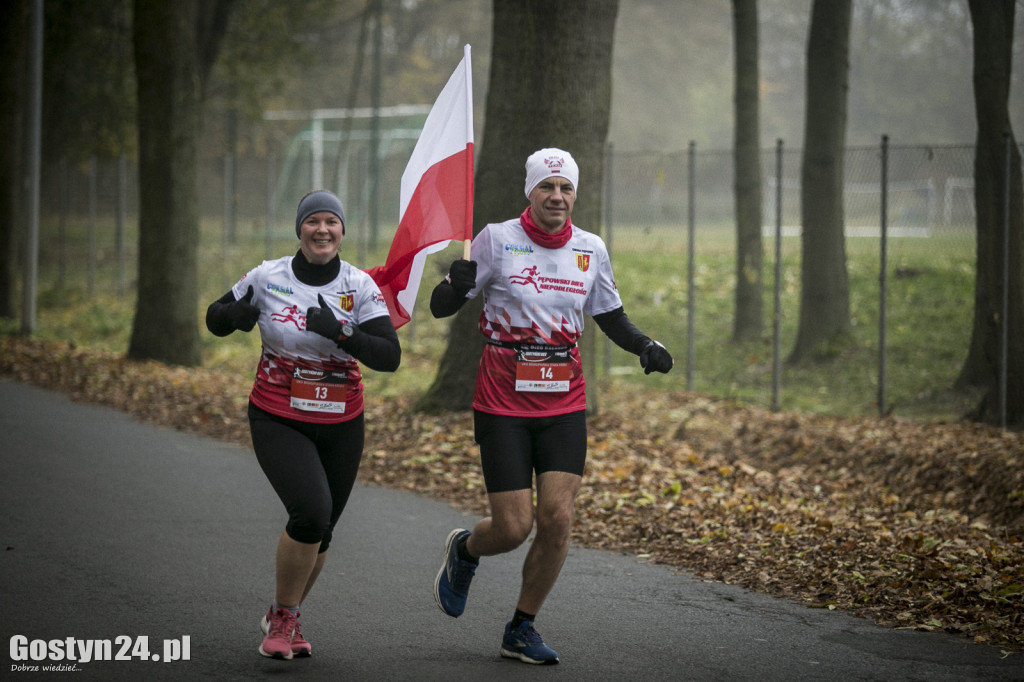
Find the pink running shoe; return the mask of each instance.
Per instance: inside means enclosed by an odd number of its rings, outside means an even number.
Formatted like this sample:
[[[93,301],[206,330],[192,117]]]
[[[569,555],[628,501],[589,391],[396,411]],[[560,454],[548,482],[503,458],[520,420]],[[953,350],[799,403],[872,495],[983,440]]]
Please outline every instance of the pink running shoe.
[[[297,625],[297,617],[287,609],[279,609],[275,612],[272,607],[261,623],[261,628],[265,627],[266,634],[259,648],[259,652],[264,656],[274,658],[289,660],[293,658],[292,646],[293,634]]]
[[[311,645],[304,637],[301,632],[298,620],[296,620],[291,645],[293,656],[299,658],[307,657],[311,656]]]
[[[296,614],[295,628],[292,636],[291,647],[293,657],[307,657],[311,656],[311,645],[304,637],[301,632],[300,625],[297,619],[301,614]],[[261,631],[265,634],[269,633],[270,622],[272,618],[273,607],[271,606],[267,613],[261,620]]]

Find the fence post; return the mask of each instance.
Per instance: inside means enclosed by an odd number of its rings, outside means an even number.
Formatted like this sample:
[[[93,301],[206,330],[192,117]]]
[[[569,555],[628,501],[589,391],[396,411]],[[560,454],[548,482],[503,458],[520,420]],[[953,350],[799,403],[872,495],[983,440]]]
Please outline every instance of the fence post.
[[[62,291],[66,288],[67,278],[67,225],[70,208],[70,177],[68,159],[66,155],[59,159],[59,201],[58,240],[59,251],[58,256],[58,277],[57,288]]]
[[[267,186],[266,205],[265,228],[265,238],[266,260],[271,260],[273,256],[273,228],[275,209],[274,201],[276,161],[275,152],[271,151],[268,153],[267,166]]]
[[[1009,132],[1004,132],[1005,161],[1004,165],[1003,248],[1003,254],[1002,273],[1003,277],[1000,352],[999,391],[1000,427],[1005,430],[1007,425],[1007,381],[1008,359],[1009,294],[1010,216],[1011,168],[1012,159],[1011,146],[1011,138]]]
[[[223,159],[223,218],[222,247],[223,251],[222,272],[222,289],[228,289],[232,285],[230,258],[234,216],[232,209],[232,189],[234,185],[234,169],[233,158],[230,152],[225,152]]]
[[[88,196],[88,267],[88,277],[87,290],[90,295],[94,294],[97,266],[97,160],[94,154],[89,161]]]
[[[28,42],[31,51],[29,60],[30,72],[30,86],[27,127],[28,131],[27,151],[29,156],[26,163],[28,192],[25,198],[27,202],[27,224],[23,255],[23,299],[21,332],[28,337],[35,332],[37,321],[37,291],[38,287],[41,161],[41,127],[42,107],[44,18],[43,0],[34,0],[31,10],[31,35]]]
[[[321,188],[323,185],[323,119],[318,117],[314,114],[311,123],[310,135],[311,153],[311,183],[313,188]]]
[[[878,386],[877,399],[879,416],[883,416],[886,412],[886,380],[887,308],[887,236],[888,196],[888,136],[883,134],[881,145],[880,231],[881,232],[880,257],[879,331]]]
[[[604,209],[605,231],[604,237],[609,256],[613,251],[613,210],[614,206],[613,189],[614,185],[613,178],[613,143],[607,142],[604,168],[605,172],[604,193]],[[612,358],[612,342],[607,336],[603,335],[604,350],[603,371],[606,376],[610,373]]]
[[[692,391],[694,387],[695,359],[695,293],[694,289],[695,275],[695,153],[696,145],[695,141],[690,141],[688,156],[689,167],[688,188],[689,197],[688,216],[688,279],[687,332],[687,356],[686,391]]]
[[[771,407],[772,411],[779,411],[780,407],[781,379],[781,327],[782,255],[782,211],[783,189],[782,173],[783,151],[783,140],[778,138],[776,146],[776,196],[775,255],[773,291],[773,352],[772,390]]]
[[[370,169],[370,162],[367,150],[363,149],[359,151],[357,161],[360,171],[357,175],[359,179],[359,184],[357,197],[363,210],[361,226],[369,226],[368,222],[370,194],[368,180]],[[363,268],[368,260],[370,238],[369,229],[359,229],[356,234],[357,250],[357,266]]]
[[[126,155],[122,152],[118,158],[117,187],[116,241],[118,260],[118,296],[122,297],[126,294],[127,282],[126,226],[127,178]]]

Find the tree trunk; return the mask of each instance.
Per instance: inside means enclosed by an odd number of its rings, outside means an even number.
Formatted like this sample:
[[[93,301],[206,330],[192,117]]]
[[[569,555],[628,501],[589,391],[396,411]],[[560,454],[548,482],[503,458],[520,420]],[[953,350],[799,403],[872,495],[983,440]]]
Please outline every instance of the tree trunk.
[[[139,181],[139,219],[138,296],[128,356],[134,359],[150,359],[193,367],[201,362],[199,329],[197,248],[199,241],[197,166],[197,143],[200,132],[204,81],[211,68],[226,26],[229,3],[198,0],[136,0],[134,11],[134,47],[138,87]]]
[[[31,3],[21,0],[0,5],[0,89],[0,128],[5,138],[0,145],[0,318],[14,318],[17,313],[16,299],[19,255],[17,232],[18,226],[22,225],[20,206],[24,197],[25,148],[23,144],[26,120],[28,83],[27,70],[30,32],[29,28]]]
[[[974,57],[973,76],[977,126],[975,169],[975,192],[977,235],[975,306],[971,341],[967,358],[956,383],[957,387],[979,386],[988,388],[979,405],[968,417],[996,425],[1001,421],[999,370],[1002,364],[1002,341],[1005,329],[1008,345],[1007,352],[1006,415],[1007,425],[1024,425],[1024,258],[1024,191],[1019,150],[1013,137],[1008,107],[1011,78],[1015,0],[970,0],[969,7],[974,34],[973,45]],[[1007,135],[1010,142],[1010,197],[1006,195]],[[1004,286],[1004,256],[1008,261],[1008,290]],[[1004,291],[1008,291],[1008,317],[1003,314]],[[1007,204],[1009,208],[1008,251],[1006,247]]]
[[[601,223],[603,161],[610,114],[612,45],[618,0],[563,0],[554,3],[543,0],[494,0],[492,57],[485,117],[485,133],[478,153],[474,203],[474,234],[490,222],[498,222],[518,216],[528,204],[523,192],[526,160],[531,153],[545,147],[561,147],[573,154],[581,169],[580,187],[572,221],[590,232],[598,232]],[[478,300],[462,309],[450,327],[448,345],[433,383],[418,404],[422,410],[470,409],[476,372],[483,341],[478,324],[481,306]],[[593,359],[593,334],[588,332],[580,352]]]
[[[763,330],[763,292],[762,205],[760,155],[759,110],[758,25],[757,0],[732,0],[735,50],[735,144],[734,149],[737,246],[735,308],[733,339],[737,341],[759,338]]]
[[[837,342],[841,343],[851,330],[849,288],[845,248],[843,199],[844,179],[844,154],[849,64],[849,41],[851,18],[851,0],[813,0],[807,55],[807,104],[803,158],[801,173],[802,253],[801,280],[802,284],[798,334],[789,362],[798,362],[829,355]]]

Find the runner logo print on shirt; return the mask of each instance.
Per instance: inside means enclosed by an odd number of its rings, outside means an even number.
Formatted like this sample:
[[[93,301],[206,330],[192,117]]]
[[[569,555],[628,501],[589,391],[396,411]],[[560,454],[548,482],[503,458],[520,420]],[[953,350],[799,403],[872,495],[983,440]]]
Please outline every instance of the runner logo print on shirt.
[[[510,280],[512,283],[519,284],[524,286],[528,284],[533,286],[538,293],[540,293],[540,288],[534,278],[539,276],[539,270],[535,265],[522,270],[523,274],[510,276]]]
[[[295,326],[297,330],[305,330],[305,316],[295,304],[284,308],[278,313],[272,313],[271,317],[273,321],[281,323],[292,322]]]

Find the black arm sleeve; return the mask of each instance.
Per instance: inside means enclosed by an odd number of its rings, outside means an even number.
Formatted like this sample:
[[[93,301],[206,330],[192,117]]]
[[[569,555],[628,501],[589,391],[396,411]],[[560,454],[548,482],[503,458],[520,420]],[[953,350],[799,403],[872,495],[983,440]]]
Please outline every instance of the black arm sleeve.
[[[619,347],[638,356],[651,339],[645,335],[629,320],[622,307],[593,317],[602,331]]]
[[[235,331],[235,327],[231,322],[228,316],[227,307],[236,301],[233,292],[230,290],[220,298],[209,305],[206,315],[206,325],[208,330],[216,336],[223,337],[228,335]]]
[[[430,308],[432,315],[436,318],[441,318],[453,315],[469,300],[466,296],[459,296],[455,291],[450,282],[446,280],[443,280],[433,289],[430,302]]]
[[[388,372],[393,372],[399,367],[401,359],[401,349],[399,339],[389,316],[382,316],[368,321],[358,326],[361,333],[354,336],[349,340],[342,342],[345,350],[367,367],[375,371]]]

